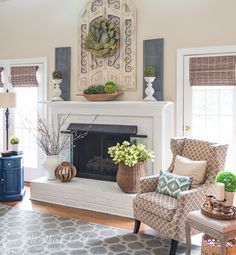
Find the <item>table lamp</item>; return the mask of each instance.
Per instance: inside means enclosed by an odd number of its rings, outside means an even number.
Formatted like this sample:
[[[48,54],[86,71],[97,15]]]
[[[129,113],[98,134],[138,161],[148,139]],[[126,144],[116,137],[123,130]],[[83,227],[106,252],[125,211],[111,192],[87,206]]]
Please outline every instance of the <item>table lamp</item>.
[[[5,91],[7,92],[4,92],[0,93],[0,108],[2,108],[6,109],[5,113],[6,119],[6,150],[8,150],[9,136],[9,117],[10,111],[9,113],[9,108],[13,108],[16,107],[16,93]]]

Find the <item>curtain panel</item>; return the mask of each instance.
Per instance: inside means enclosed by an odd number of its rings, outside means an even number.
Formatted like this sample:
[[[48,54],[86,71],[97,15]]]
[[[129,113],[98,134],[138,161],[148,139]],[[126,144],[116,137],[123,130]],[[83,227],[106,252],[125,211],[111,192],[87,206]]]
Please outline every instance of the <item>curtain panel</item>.
[[[236,76],[235,72],[236,62],[236,56],[212,56],[210,57],[191,57],[189,61],[189,80],[191,86],[220,86],[218,85],[227,86],[236,86]]]
[[[37,75],[37,71],[38,67],[36,66],[13,66],[15,67],[11,67],[11,83],[13,87],[38,87]]]

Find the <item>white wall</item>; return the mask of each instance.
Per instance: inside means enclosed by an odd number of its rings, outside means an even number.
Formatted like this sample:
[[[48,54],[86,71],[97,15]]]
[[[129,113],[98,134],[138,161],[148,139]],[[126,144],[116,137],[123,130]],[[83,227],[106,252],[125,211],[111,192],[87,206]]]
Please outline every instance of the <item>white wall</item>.
[[[133,0],[137,8],[137,77],[137,91],[131,92],[126,92],[122,99],[136,100],[142,98],[143,70],[143,39],[161,38],[165,38],[164,67],[164,96],[165,100],[175,100],[176,90],[176,50],[180,48],[214,46],[217,45],[229,45],[236,44],[235,19],[236,1],[234,0],[165,0]],[[81,9],[86,4],[87,0],[11,0],[0,3],[0,59],[38,57],[48,57],[49,74],[54,70],[54,51],[55,47],[72,46],[71,98],[75,101],[77,90],[77,51],[79,20]],[[49,97],[53,87],[49,85]],[[50,75],[49,76],[49,84],[52,84]]]

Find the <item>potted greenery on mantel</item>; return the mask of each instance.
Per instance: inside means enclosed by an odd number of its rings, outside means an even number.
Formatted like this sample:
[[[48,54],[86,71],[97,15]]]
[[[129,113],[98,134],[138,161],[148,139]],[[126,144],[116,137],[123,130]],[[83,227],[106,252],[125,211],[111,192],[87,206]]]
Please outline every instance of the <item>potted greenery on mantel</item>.
[[[52,73],[52,76],[54,85],[53,96],[52,101],[63,101],[63,98],[61,96],[62,92],[61,91],[60,85],[62,82],[62,80],[63,76],[62,71],[58,70],[54,70]]]
[[[62,80],[63,76],[61,71],[59,70],[54,70],[52,74],[53,80]]]
[[[153,66],[147,66],[144,71],[144,78],[147,83],[147,88],[145,90],[146,98],[145,96],[144,100],[149,101],[155,101],[157,100],[153,97],[154,91],[154,89],[152,87],[153,83],[156,77],[156,68]]]

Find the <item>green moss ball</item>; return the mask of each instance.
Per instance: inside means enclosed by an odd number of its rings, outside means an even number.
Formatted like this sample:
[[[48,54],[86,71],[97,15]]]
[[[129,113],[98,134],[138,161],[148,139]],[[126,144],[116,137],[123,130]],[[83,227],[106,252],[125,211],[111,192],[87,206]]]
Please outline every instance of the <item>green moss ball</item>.
[[[232,172],[227,171],[223,171],[217,174],[216,179],[215,179],[217,183],[224,183],[225,185],[225,191],[228,192],[235,192],[236,190],[236,174],[235,174]]]

